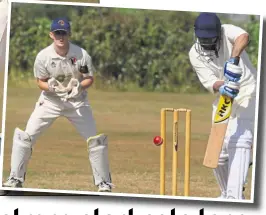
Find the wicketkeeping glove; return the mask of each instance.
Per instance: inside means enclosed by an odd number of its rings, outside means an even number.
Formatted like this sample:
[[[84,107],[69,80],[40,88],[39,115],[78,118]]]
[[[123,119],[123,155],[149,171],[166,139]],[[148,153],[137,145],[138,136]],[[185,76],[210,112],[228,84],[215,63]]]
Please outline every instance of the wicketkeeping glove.
[[[82,88],[79,81],[76,79],[72,78],[69,83],[67,87],[67,89],[72,89],[67,93],[69,94],[65,97],[65,101],[69,100],[69,99],[78,97],[82,91]]]
[[[48,87],[50,92],[61,93],[66,93],[67,91],[67,89],[58,81],[53,77],[49,79],[47,83],[48,83]]]
[[[219,90],[219,91],[221,95],[225,95],[229,97],[234,99],[238,94],[239,93],[240,85],[238,82],[234,82],[228,81],[229,82],[225,82],[225,84],[220,87]]]

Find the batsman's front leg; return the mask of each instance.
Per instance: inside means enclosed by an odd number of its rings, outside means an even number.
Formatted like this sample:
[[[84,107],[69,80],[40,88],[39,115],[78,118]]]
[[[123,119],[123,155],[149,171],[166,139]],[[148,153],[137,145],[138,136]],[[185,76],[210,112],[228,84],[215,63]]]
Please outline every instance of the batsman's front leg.
[[[227,190],[228,172],[228,162],[229,156],[224,147],[223,147],[222,151],[220,155],[218,164],[217,168],[213,169],[213,172],[220,189],[221,193],[220,197],[218,198],[226,198],[227,194]]]

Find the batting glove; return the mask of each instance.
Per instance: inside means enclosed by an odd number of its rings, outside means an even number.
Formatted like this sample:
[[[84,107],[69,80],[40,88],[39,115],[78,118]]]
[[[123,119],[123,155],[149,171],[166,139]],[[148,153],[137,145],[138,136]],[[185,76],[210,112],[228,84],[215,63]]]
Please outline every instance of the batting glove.
[[[238,82],[240,79],[242,75],[242,71],[243,72],[241,67],[235,65],[227,62],[225,65],[224,70],[224,76],[230,81],[234,82]]]
[[[231,58],[225,63],[224,70],[224,76],[230,81],[235,82],[239,81],[241,77],[243,72],[241,67],[238,66],[239,60],[239,58]]]
[[[221,95],[225,95],[229,97],[234,99],[238,94],[239,92],[240,84],[236,82],[227,81],[229,82],[225,82],[225,84],[220,87],[219,90],[219,91]]]

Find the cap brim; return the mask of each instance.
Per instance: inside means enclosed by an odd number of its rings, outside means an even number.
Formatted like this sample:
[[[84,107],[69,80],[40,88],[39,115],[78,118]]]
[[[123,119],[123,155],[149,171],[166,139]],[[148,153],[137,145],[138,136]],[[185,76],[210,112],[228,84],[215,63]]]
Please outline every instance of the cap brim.
[[[196,36],[199,38],[214,38],[218,36],[217,32],[212,30],[205,30],[197,29],[195,32]]]
[[[68,30],[64,29],[56,29],[52,30],[52,32],[59,31],[64,31],[68,32]]]

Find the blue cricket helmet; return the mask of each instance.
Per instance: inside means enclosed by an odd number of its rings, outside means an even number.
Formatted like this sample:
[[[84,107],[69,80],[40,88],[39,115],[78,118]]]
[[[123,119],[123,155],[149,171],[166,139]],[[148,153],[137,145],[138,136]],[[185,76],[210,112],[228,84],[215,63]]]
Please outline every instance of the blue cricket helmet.
[[[218,37],[220,36],[221,28],[221,24],[220,20],[216,14],[214,13],[201,13],[197,18],[195,21],[194,27],[196,36],[199,38],[213,38]]]
[[[218,52],[220,48],[221,32],[221,22],[218,16],[214,13],[202,12],[196,19],[194,25],[194,29],[196,38],[196,42],[198,46],[197,51],[202,55],[204,51],[214,51],[216,55],[217,56],[218,56]]]

